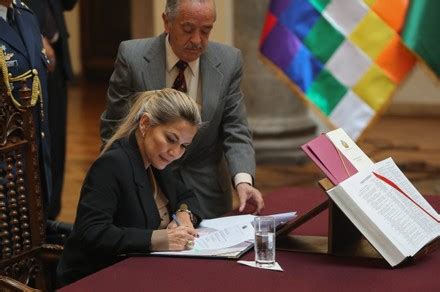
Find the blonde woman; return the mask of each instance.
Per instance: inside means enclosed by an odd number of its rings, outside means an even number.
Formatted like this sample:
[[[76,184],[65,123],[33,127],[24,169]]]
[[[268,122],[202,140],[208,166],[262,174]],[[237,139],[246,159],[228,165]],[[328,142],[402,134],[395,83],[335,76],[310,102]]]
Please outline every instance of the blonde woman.
[[[201,220],[198,201],[195,196],[166,166],[183,155],[187,146],[191,143],[201,122],[200,114],[196,103],[184,93],[171,89],[143,92],[137,98],[128,115],[108,142],[99,157],[90,168],[83,184],[73,231],[66,243],[57,271],[60,284],[65,285],[119,261],[118,254],[138,253],[161,250],[182,250],[188,248],[197,234],[194,228]],[[172,213],[176,215],[177,223],[171,218]]]

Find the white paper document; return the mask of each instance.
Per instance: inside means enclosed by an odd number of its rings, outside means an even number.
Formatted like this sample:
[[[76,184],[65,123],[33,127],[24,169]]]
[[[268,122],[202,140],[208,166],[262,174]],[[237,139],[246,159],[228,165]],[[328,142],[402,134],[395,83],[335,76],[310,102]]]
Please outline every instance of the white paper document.
[[[225,228],[227,226],[237,225],[244,224],[252,223],[256,215],[247,214],[245,215],[239,215],[233,216],[223,217],[212,219],[206,219],[201,222],[200,227],[206,227],[218,230]],[[276,226],[283,224],[293,219],[297,216],[297,212],[284,212],[286,213],[281,213],[270,215],[274,217]]]
[[[200,223],[200,227],[212,228],[213,229],[219,230],[223,229],[228,226],[238,225],[251,223],[253,220],[255,216],[250,214],[249,214],[244,215],[230,216],[211,219],[205,219]]]
[[[330,196],[364,235],[392,266],[398,264],[406,257],[414,256],[423,246],[440,236],[440,216],[423,197],[399,169],[392,159],[388,158],[361,171],[344,181],[334,188],[327,192]]]
[[[370,167],[374,165],[373,161],[366,155],[348,135],[342,128],[338,128],[325,134],[332,142],[339,151],[339,152],[345,156],[358,171]]]
[[[203,220],[197,230],[200,237],[196,238],[194,248],[190,250],[176,251],[150,252],[151,255],[180,256],[203,256],[229,258],[237,258],[252,247],[254,242],[254,229],[252,225],[255,215],[238,215],[213,219]],[[295,218],[297,212],[288,212],[273,215],[277,226]]]
[[[221,249],[230,247],[238,244],[245,241],[252,241],[254,237],[254,230],[253,226],[249,223],[246,224],[236,225],[219,230],[208,234],[199,238],[196,238],[195,243],[194,250],[204,250]]]

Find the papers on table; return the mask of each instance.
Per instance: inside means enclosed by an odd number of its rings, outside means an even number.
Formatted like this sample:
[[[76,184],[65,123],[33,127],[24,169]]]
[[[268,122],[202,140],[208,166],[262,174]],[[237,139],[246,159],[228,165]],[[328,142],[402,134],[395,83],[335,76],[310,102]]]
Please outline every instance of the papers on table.
[[[251,224],[247,223],[247,224],[234,225],[220,230],[218,230],[196,239],[194,249],[197,250],[205,250],[220,249],[230,247],[238,244],[245,241],[249,241],[253,240],[254,234],[254,229]]]
[[[245,215],[238,215],[234,216],[222,217],[214,219],[206,219],[201,222],[200,227],[205,227],[214,229],[219,230],[224,228],[228,226],[237,225],[247,224],[251,224],[256,216],[254,215],[249,214]],[[271,215],[275,218],[275,225],[277,226],[284,223],[288,222],[296,217],[296,212],[288,212],[284,213],[280,213]]]
[[[245,241],[249,241],[253,242],[254,238],[254,230],[252,224],[255,217],[254,215],[239,215],[237,216],[232,216],[213,219],[203,220],[199,227],[204,228],[199,231],[200,238],[196,239],[194,249],[199,250],[220,249],[230,247]],[[276,226],[284,223],[296,217],[296,212],[288,212],[286,213],[274,214],[275,222]],[[210,233],[207,229],[210,229]]]
[[[151,255],[180,256],[205,256],[212,257],[237,258],[253,246],[254,238],[254,229],[252,225],[255,215],[238,215],[213,219],[203,220],[197,230],[200,237],[196,238],[194,248],[190,250],[178,251],[150,252]],[[274,214],[276,225],[280,225],[296,217],[296,212],[288,212],[286,213]]]
[[[223,229],[229,226],[246,224],[251,223],[252,223],[255,216],[250,214],[246,214],[248,215],[242,215],[223,217],[212,219],[205,219],[201,222],[200,227],[204,227],[219,230]]]

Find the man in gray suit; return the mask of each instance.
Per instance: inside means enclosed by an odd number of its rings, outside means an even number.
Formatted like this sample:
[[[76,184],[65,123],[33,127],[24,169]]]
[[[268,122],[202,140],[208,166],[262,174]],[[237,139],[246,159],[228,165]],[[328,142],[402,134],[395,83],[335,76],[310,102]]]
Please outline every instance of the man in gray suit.
[[[237,49],[209,41],[209,35],[216,19],[215,4],[213,0],[167,0],[165,11],[162,16],[164,23],[165,33],[153,38],[125,41],[121,43],[107,94],[107,107],[101,118],[101,136],[104,141],[110,137],[121,119],[123,119],[133,101],[134,93],[141,91],[159,89],[173,86],[186,92],[201,105],[202,118],[206,125],[200,130],[184,156],[173,166],[186,184],[194,189],[199,200],[205,219],[221,216],[232,208],[231,179],[236,189],[240,203],[239,211],[243,211],[247,201],[252,202],[256,213],[260,212],[264,206],[262,195],[253,185],[255,174],[255,160],[251,134],[247,124],[243,95],[240,88],[242,72],[242,63],[241,52]],[[184,61],[184,67],[178,65]]]

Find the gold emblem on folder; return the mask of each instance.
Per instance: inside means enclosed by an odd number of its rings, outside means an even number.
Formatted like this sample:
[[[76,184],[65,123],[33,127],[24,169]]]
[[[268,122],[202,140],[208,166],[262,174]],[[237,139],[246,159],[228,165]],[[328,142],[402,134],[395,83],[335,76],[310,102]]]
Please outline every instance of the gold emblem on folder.
[[[349,148],[349,147],[348,143],[342,140],[341,139],[341,143],[343,147],[348,148]]]

